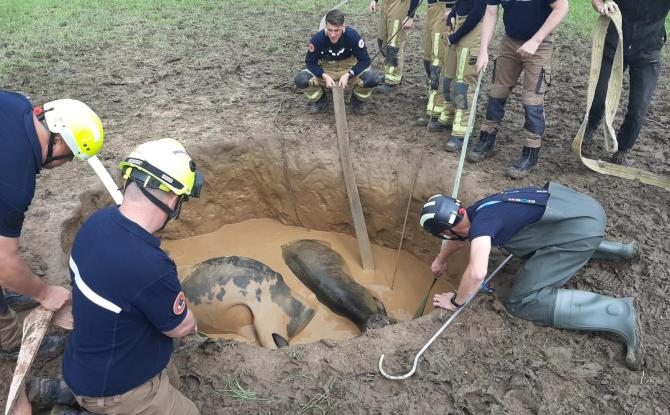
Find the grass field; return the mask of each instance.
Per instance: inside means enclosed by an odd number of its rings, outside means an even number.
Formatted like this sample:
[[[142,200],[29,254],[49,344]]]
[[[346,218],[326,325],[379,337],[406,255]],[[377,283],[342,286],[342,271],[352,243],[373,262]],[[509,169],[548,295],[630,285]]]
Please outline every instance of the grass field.
[[[223,41],[231,37],[257,43],[261,32],[263,41],[261,48],[266,52],[279,54],[287,52],[281,42],[283,31],[303,30],[291,26],[291,16],[302,13],[321,15],[337,2],[333,0],[224,0],[218,1],[192,0],[68,0],[57,2],[50,0],[0,0],[0,69],[0,85],[4,85],[8,74],[35,69],[58,59],[59,52],[71,52],[92,53],[121,44],[146,49],[171,49],[192,47],[199,31],[207,31],[209,35],[219,35]],[[578,36],[588,36],[596,16],[588,0],[572,0],[570,4],[570,14],[560,29]],[[375,19],[367,13],[368,0],[353,0],[343,7],[352,22],[362,19]],[[423,3],[418,13],[419,19],[426,13]],[[240,22],[248,23],[240,28]]]

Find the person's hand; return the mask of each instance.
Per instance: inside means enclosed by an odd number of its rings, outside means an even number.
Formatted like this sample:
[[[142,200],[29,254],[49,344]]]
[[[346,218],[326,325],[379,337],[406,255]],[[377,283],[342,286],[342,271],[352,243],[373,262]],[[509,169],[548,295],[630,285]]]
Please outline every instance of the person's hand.
[[[442,273],[443,273],[446,268],[446,261],[441,260],[439,256],[434,259],[434,260],[431,265],[431,270],[433,274],[438,276]]]
[[[434,307],[438,307],[452,311],[456,311],[456,307],[451,303],[451,299],[455,294],[451,292],[446,293],[438,294],[434,295],[433,303]]]
[[[618,5],[616,3],[612,1],[608,1],[601,5],[597,10],[601,15],[607,16],[612,13],[619,11]]]
[[[371,12],[376,12],[377,8],[377,2],[376,0],[372,0],[369,6],[370,13]]]
[[[480,49],[479,54],[477,60],[477,72],[480,73],[485,70],[488,64],[489,56],[488,58],[488,53],[485,49]]]
[[[407,16],[403,21],[402,28],[403,26],[403,30],[408,31],[413,27],[414,18]]]
[[[322,75],[322,79],[325,81],[327,89],[328,88],[332,88],[335,84],[333,78],[325,73]]]
[[[540,44],[541,43],[537,41],[532,38],[531,38],[522,45],[517,51],[518,54],[523,57],[529,57],[533,56],[536,52]]]
[[[51,285],[47,285],[43,293],[36,299],[46,310],[51,311],[57,311],[67,304],[71,302],[71,292],[63,287]]]
[[[339,86],[343,88],[345,88],[347,85],[350,74],[349,72],[348,72],[341,76],[341,77],[339,81]]]

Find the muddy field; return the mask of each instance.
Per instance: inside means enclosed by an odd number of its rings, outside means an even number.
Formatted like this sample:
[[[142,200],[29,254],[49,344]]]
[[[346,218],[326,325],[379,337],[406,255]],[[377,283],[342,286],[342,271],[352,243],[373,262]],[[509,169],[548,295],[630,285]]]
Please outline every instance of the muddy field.
[[[341,343],[328,340],[273,351],[225,341],[189,342],[175,354],[184,391],[205,414],[270,413],[408,413],[503,414],[620,413],[637,414],[670,413],[670,313],[667,299],[670,292],[669,193],[661,189],[591,173],[570,153],[570,142],[583,117],[590,41],[558,35],[551,88],[547,96],[547,131],[538,169],[522,184],[541,185],[551,179],[594,196],[602,203],[609,217],[606,237],[624,242],[639,240],[642,255],[631,263],[590,262],[568,285],[613,296],[634,296],[646,335],[647,356],[644,371],[631,372],[623,365],[623,345],[612,336],[544,328],[508,316],[495,297],[480,297],[430,349],[413,377],[403,382],[386,381],[377,370],[379,355],[385,353],[388,372],[407,372],[414,355],[449,316],[438,311],[410,323],[396,324]],[[221,40],[204,31],[194,38],[174,38],[173,54],[119,46],[92,50],[60,51],[45,60],[51,64],[36,72],[12,74],[6,87],[27,93],[36,103],[63,95],[81,98],[101,115],[107,134],[102,160],[111,170],[137,143],[166,136],[175,137],[200,151],[208,169],[246,166],[245,174],[222,182],[209,176],[205,192],[226,192],[225,202],[186,204],[184,223],[165,232],[171,238],[203,233],[224,223],[254,217],[274,217],[286,223],[353,233],[348,221],[346,199],[334,198],[339,215],[320,222],[319,203],[330,204],[328,196],[311,203],[322,192],[344,193],[344,184],[325,180],[338,170],[334,115],[309,116],[302,95],[293,86],[293,72],[301,68],[309,36],[322,14],[297,15],[280,42],[285,54],[269,53],[268,39],[251,22],[267,18],[271,12],[261,10],[239,23],[239,30],[250,35]],[[438,191],[450,193],[457,157],[443,151],[444,137],[411,125],[425,104],[425,84],[420,53],[422,18],[410,36],[404,85],[395,95],[375,95],[374,112],[368,116],[348,116],[354,164],[373,241],[397,247],[409,187],[417,165],[421,161],[406,239],[407,249],[428,263],[440,245],[417,230],[416,218],[422,198]],[[97,180],[82,162],[42,174],[21,242],[23,254],[35,272],[52,282],[67,283],[66,255],[82,193],[94,189]],[[522,110],[518,91],[509,100],[497,156],[477,166],[466,164],[462,194],[465,201],[518,184],[502,174],[522,150]],[[670,112],[667,65],[663,65],[660,80],[641,137],[633,153],[640,166],[670,176],[668,133]],[[349,21],[373,44],[375,19],[363,14]],[[60,359],[35,365],[35,375],[58,375]],[[12,363],[1,362],[0,379],[11,379]],[[519,263],[513,260],[500,279],[509,281]],[[266,193],[252,190],[259,180],[273,184]],[[485,81],[478,109],[483,115],[488,87]],[[87,208],[106,202],[86,195]],[[9,382],[0,383],[3,408]],[[494,254],[492,267],[503,259],[504,253]],[[242,206],[256,206],[250,213]]]

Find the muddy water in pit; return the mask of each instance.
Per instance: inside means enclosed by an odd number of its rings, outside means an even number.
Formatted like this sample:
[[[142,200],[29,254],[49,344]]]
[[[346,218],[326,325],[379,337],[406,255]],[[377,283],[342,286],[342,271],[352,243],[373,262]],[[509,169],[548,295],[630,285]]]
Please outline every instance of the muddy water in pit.
[[[340,340],[350,338],[359,334],[357,327],[349,320],[332,312],[318,301],[315,295],[295,277],[283,260],[281,246],[289,242],[300,239],[314,239],[328,242],[343,258],[353,279],[368,289],[383,302],[389,316],[399,321],[406,321],[412,318],[433,279],[429,266],[406,252],[402,252],[399,259],[394,289],[390,288],[398,250],[373,245],[375,272],[364,272],[361,267],[357,241],[353,237],[343,234],[310,230],[299,227],[287,226],[270,219],[255,219],[239,223],[226,225],[211,233],[180,240],[162,241],[162,248],[167,250],[178,266],[179,274],[182,279],[188,275],[190,267],[206,259],[221,256],[242,256],[258,260],[280,274],[291,290],[306,299],[316,310],[315,316],[305,329],[291,340],[291,344],[308,343],[324,338]],[[440,278],[431,293],[454,289],[455,283],[453,276],[449,278]],[[206,333],[211,336],[250,341],[231,334]],[[433,310],[432,302],[428,301],[426,312]]]

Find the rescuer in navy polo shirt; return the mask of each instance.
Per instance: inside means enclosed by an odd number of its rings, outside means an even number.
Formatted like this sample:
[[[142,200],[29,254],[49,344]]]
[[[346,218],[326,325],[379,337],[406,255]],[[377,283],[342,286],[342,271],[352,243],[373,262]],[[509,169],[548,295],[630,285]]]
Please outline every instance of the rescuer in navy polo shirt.
[[[75,238],[69,263],[73,289],[72,296],[74,327],[66,346],[63,364],[63,377],[81,406],[94,413],[115,414],[137,413],[186,415],[199,413],[194,404],[171,385],[166,368],[173,352],[173,340],[196,332],[196,321],[186,304],[174,263],[160,247],[160,240],[152,234],[162,229],[170,219],[178,217],[182,203],[190,197],[198,197],[203,183],[202,177],[182,145],[174,139],[164,139],[141,144],[119,165],[126,182],[123,202],[120,207],[109,207],[94,213],[82,226]]]
[[[85,159],[97,153],[103,143],[103,129],[99,118],[89,107],[78,101],[65,99],[49,102],[43,108],[34,108],[31,102],[21,94],[0,90],[0,190],[0,288],[6,288],[20,294],[34,298],[47,310],[55,311],[70,301],[70,292],[65,288],[47,284],[33,274],[19,254],[19,240],[25,216],[35,192],[36,176],[42,168],[48,169],[62,165],[74,157]],[[0,352],[17,352],[21,342],[21,329],[17,322],[15,313],[6,304],[4,296],[0,291]],[[43,350],[57,348],[57,339],[49,337],[44,342]]]
[[[607,218],[599,202],[586,195],[550,181],[544,188],[523,188],[507,190],[481,200],[465,209],[458,200],[444,195],[434,195],[422,207],[420,225],[434,236],[446,240],[444,247],[432,263],[431,270],[438,275],[446,269],[447,259],[453,253],[469,246],[469,261],[456,291],[434,295],[433,305],[455,311],[479,290],[487,274],[489,257],[493,245],[504,249],[523,260],[509,295],[504,300],[504,305],[510,314],[542,325],[579,330],[610,331],[622,337],[627,347],[625,362],[630,369],[638,370],[643,366],[644,352],[639,321],[631,298],[615,298],[580,290],[562,288],[588,261],[594,253],[604,254],[613,259],[630,259],[625,245],[603,240]]]
[[[354,87],[351,103],[353,113],[365,113],[367,109],[364,103],[368,101],[372,94],[372,89],[379,83],[379,75],[369,67],[371,62],[367,49],[366,43],[355,29],[344,24],[344,14],[339,10],[335,9],[328,12],[325,17],[326,27],[312,36],[305,59],[306,68],[298,72],[295,76],[295,83],[298,88],[303,90],[304,95],[310,103],[310,113],[316,113],[324,111],[326,107],[325,88],[332,88],[336,82],[343,88],[350,84]]]

